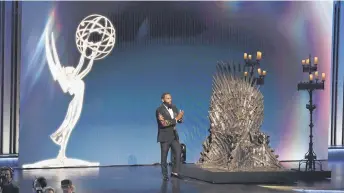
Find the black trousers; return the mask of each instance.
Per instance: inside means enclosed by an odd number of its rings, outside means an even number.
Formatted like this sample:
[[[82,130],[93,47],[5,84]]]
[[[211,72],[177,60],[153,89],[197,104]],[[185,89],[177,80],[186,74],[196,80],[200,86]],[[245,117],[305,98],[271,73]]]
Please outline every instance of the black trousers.
[[[170,148],[171,148],[173,156],[176,159],[171,160],[172,162],[172,172],[175,173],[179,173],[180,167],[181,161],[180,163],[181,157],[181,148],[180,144],[178,140],[172,140],[174,141],[164,142],[160,142],[161,150],[161,167],[163,176],[168,176],[167,159],[168,153]]]

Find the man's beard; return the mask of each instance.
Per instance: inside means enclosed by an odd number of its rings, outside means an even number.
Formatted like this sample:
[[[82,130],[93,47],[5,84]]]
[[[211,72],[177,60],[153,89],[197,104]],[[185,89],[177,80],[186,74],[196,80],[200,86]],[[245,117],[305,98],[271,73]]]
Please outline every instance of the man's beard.
[[[163,102],[166,107],[171,108],[172,108],[172,103],[170,104],[166,102]]]

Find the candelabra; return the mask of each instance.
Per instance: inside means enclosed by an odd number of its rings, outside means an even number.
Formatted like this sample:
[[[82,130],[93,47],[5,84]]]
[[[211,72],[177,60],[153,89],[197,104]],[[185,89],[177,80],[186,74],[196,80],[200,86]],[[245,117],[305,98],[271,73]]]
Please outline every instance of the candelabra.
[[[262,71],[260,67],[260,61],[262,58],[262,52],[258,51],[257,52],[256,60],[252,60],[252,55],[248,55],[247,53],[244,53],[245,69],[248,68],[249,68],[249,70],[244,72],[244,75],[245,77],[250,76],[251,79],[252,77],[254,81],[252,82],[258,85],[264,85],[264,80],[266,75],[266,71]],[[256,66],[257,68],[258,77],[256,77],[255,78],[254,73]]]
[[[319,80],[319,72],[317,71],[318,59],[317,57],[314,57],[313,63],[312,65],[311,56],[310,54],[308,59],[302,60],[302,64],[303,72],[309,74],[309,81],[305,82],[302,82],[298,83],[297,87],[298,91],[300,90],[304,90],[308,91],[309,95],[309,102],[310,103],[306,104],[306,108],[309,110],[310,116],[310,122],[309,126],[310,130],[309,139],[309,146],[308,151],[305,155],[304,159],[302,159],[299,163],[299,171],[301,170],[301,166],[302,164],[306,164],[305,172],[306,171],[315,171],[315,166],[317,163],[320,167],[320,170],[322,170],[322,165],[320,161],[318,160],[313,148],[313,126],[314,128],[313,119],[313,112],[316,108],[316,106],[313,102],[313,91],[318,90],[324,90],[325,74],[326,73],[322,73],[321,78],[323,80]]]

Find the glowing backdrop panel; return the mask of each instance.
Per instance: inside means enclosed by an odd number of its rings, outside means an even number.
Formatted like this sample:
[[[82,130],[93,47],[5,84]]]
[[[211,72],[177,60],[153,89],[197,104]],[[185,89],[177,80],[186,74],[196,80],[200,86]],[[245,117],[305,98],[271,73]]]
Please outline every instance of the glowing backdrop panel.
[[[344,113],[343,104],[343,95],[344,89],[343,91],[344,85],[344,54],[343,56],[344,50],[344,41],[343,37],[344,25],[344,12],[342,11],[340,13],[340,22],[339,35],[340,33],[339,42],[339,51],[338,60],[338,68],[337,95],[337,114],[333,116],[337,117],[336,118],[336,143],[333,145],[337,145],[339,146],[343,145],[342,142],[343,122],[343,111]],[[344,2],[337,2],[340,3],[341,10],[343,10],[344,10]]]
[[[148,164],[160,161],[160,147],[156,141],[157,129],[154,111],[160,103],[161,92],[171,92],[174,101],[180,109],[185,110],[185,122],[178,127],[181,141],[187,145],[187,162],[196,162],[202,149],[201,145],[208,133],[209,124],[208,111],[212,80],[216,62],[220,60],[231,60],[242,62],[243,52],[263,51],[262,64],[267,71],[266,83],[262,89],[265,99],[265,119],[261,130],[271,135],[271,143],[282,160],[302,159],[308,148],[308,132],[309,116],[305,107],[309,96],[304,92],[297,92],[296,87],[298,82],[307,78],[302,72],[300,62],[310,53],[319,57],[319,71],[330,75],[331,62],[332,2],[137,2],[23,2],[22,37],[21,95],[20,104],[20,164],[27,164],[56,157],[60,147],[51,141],[50,135],[55,132],[63,120],[71,99],[53,79],[47,63],[45,47],[45,29],[49,26],[54,34],[56,49],[64,66],[76,67],[80,58],[80,54],[75,43],[75,32],[81,20],[87,16],[95,13],[108,17],[116,28],[116,46],[106,58],[98,61],[84,79],[85,85],[82,113],[69,139],[66,156],[104,165],[115,164]],[[330,108],[330,81],[326,81],[326,90],[316,94],[315,101],[318,106],[315,115],[315,149],[320,159],[327,158],[327,142]]]

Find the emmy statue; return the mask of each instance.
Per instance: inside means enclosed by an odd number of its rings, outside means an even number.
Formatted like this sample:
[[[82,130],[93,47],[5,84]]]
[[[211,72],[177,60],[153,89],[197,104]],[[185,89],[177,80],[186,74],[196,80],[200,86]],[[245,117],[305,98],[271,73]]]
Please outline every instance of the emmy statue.
[[[59,127],[50,137],[54,143],[61,147],[56,158],[37,162],[36,163],[23,165],[23,168],[35,168],[58,167],[85,166],[99,166],[99,163],[93,163],[77,159],[66,158],[66,150],[70,136],[80,117],[82,111],[85,89],[85,85],[83,78],[91,71],[94,61],[105,58],[112,50],[115,44],[116,33],[113,25],[108,18],[103,16],[94,14],[83,19],[76,30],[76,44],[81,56],[78,64],[75,68],[71,66],[65,66],[61,65],[57,52],[53,33],[45,32],[45,45],[47,62],[52,75],[53,79],[59,83],[63,92],[67,93],[73,97],[68,106],[65,118]],[[92,41],[92,35],[96,33],[99,37],[97,41]]]

